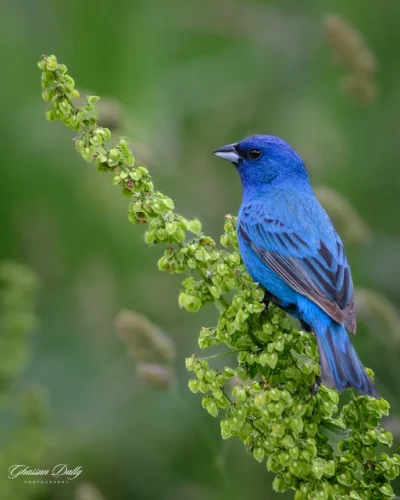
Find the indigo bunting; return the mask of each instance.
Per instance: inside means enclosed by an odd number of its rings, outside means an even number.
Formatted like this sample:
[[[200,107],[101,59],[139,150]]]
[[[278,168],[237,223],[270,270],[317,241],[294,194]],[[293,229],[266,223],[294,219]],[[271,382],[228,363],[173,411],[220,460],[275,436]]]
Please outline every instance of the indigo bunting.
[[[329,217],[314,195],[304,163],[296,151],[282,139],[276,137],[257,135],[217,149],[214,154],[234,164],[239,172],[243,189],[242,202],[238,217],[238,238],[239,248],[244,264],[253,280],[264,287],[267,299],[285,310],[300,321],[304,330],[314,333],[317,340],[321,369],[321,382],[340,391],[352,387],[363,394],[379,398],[379,393],[364,369],[349,338],[347,331],[355,333],[356,325],[351,274],[342,242]]]

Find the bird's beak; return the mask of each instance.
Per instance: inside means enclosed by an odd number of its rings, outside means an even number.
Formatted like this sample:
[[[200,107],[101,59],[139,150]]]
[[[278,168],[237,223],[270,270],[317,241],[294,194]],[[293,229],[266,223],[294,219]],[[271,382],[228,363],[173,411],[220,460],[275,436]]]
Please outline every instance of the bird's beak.
[[[240,158],[238,153],[237,152],[235,146],[238,144],[234,143],[236,144],[231,144],[224,146],[220,147],[212,153],[223,159],[231,162],[235,164],[238,164]]]

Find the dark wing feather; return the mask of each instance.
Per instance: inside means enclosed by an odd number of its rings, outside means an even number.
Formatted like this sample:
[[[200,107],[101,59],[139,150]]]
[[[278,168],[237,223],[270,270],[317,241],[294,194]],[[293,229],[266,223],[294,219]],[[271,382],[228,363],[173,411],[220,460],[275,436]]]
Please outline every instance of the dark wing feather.
[[[320,240],[317,250],[310,245],[299,235],[273,220],[269,218],[269,222],[257,223],[250,223],[242,220],[239,227],[240,234],[262,261],[275,272],[294,290],[310,299],[320,307],[333,319],[344,324],[350,332],[355,332],[356,326],[353,299],[353,288],[351,276],[342,244],[338,236],[336,242],[336,247],[333,252]]]

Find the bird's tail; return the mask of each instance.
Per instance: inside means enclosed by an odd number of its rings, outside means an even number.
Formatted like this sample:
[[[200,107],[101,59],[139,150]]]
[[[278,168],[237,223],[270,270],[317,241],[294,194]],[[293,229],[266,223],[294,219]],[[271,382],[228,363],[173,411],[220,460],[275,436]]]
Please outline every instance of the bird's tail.
[[[371,379],[367,375],[352,345],[344,325],[332,321],[323,331],[319,330],[316,335],[319,349],[322,382],[327,386],[336,387],[337,390],[342,391],[350,387],[354,388],[359,392],[363,394],[379,398],[379,393]]]

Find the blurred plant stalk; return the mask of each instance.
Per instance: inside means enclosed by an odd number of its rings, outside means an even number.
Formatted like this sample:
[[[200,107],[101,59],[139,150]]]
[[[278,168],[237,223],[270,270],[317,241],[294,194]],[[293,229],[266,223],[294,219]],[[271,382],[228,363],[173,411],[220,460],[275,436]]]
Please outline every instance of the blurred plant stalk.
[[[100,491],[93,483],[85,482],[78,486],[75,493],[74,500],[106,500],[104,496],[102,495]]]
[[[352,26],[338,15],[331,14],[324,17],[323,22],[326,37],[332,49],[335,61],[346,69],[348,73],[341,79],[341,86],[344,91],[362,103],[368,103],[374,100],[377,94],[377,89],[376,76],[378,69],[378,64],[376,59],[364,40],[361,34]]]
[[[335,191],[325,186],[317,186],[315,190],[317,197],[326,210],[341,234],[346,241],[353,244],[364,244],[371,240],[371,231],[354,208],[351,205],[347,199]]]
[[[29,269],[21,265],[10,262],[0,262],[0,403],[5,414],[12,412],[13,419],[20,422],[8,432],[7,439],[2,445],[0,456],[0,467],[4,474],[0,481],[0,498],[10,500],[21,500],[37,498],[37,494],[47,488],[44,484],[31,484],[27,487],[24,482],[18,479],[12,480],[8,479],[6,472],[12,464],[33,464],[38,468],[42,463],[50,440],[50,436],[46,427],[47,421],[47,409],[44,392],[41,387],[33,385],[23,388],[22,394],[18,394],[17,403],[13,402],[14,389],[12,384],[19,378],[27,362],[29,351],[29,342],[30,334],[37,324],[37,320],[34,311],[35,300],[39,287],[39,281],[36,275]]]
[[[154,325],[145,317],[133,311],[128,310],[124,310],[120,312],[115,321],[116,328],[120,336],[127,346],[131,357],[138,362],[136,368],[138,374],[153,388],[159,390],[166,390],[174,383],[174,374],[171,366],[175,357],[175,346],[169,337],[160,329]]]

